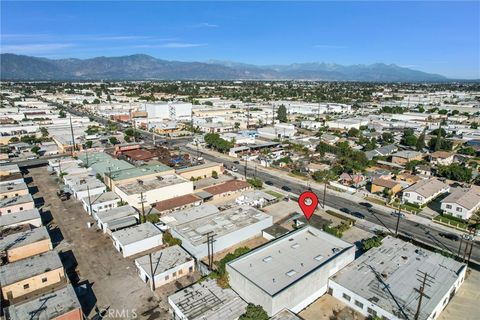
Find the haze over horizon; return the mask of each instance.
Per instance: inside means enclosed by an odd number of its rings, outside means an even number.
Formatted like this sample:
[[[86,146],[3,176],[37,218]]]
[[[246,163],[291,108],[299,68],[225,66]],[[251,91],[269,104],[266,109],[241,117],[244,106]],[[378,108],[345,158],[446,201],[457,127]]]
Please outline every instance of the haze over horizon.
[[[89,1],[85,2],[21,2],[1,1],[0,53],[11,53],[50,58],[88,58],[100,56],[120,56],[140,53],[147,54],[160,59],[182,61],[207,61],[214,60],[231,61],[259,65],[266,65],[317,62],[335,63],[344,65],[385,63],[443,75],[450,78],[480,79],[480,2],[337,2],[283,2],[277,3],[201,2],[145,2],[141,3],[123,2],[110,3]]]

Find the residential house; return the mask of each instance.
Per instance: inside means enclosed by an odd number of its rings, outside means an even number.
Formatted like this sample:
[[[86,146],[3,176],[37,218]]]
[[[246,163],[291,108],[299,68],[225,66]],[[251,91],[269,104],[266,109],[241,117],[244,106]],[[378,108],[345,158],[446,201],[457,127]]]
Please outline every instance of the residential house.
[[[388,180],[379,178],[375,178],[371,183],[370,190],[371,193],[388,193],[388,195],[394,195],[398,193],[402,189],[401,184],[393,180]]]
[[[392,155],[392,163],[403,165],[407,164],[409,162],[416,160],[420,161],[423,157],[423,154],[419,152],[415,151],[410,151],[404,150],[406,151],[400,151],[393,154]]]
[[[467,220],[480,209],[480,187],[472,186],[468,188],[454,188],[451,192],[446,198],[441,201],[441,209],[443,213],[457,217],[462,219]]]
[[[430,163],[433,165],[438,165],[436,166],[443,165],[449,165],[453,163],[455,154],[451,152],[441,151],[438,151],[434,152],[429,155],[430,159]]]
[[[449,191],[449,186],[446,184],[435,178],[420,181],[414,184],[403,191],[402,201],[417,205],[422,206],[433,200],[440,195],[445,193]]]

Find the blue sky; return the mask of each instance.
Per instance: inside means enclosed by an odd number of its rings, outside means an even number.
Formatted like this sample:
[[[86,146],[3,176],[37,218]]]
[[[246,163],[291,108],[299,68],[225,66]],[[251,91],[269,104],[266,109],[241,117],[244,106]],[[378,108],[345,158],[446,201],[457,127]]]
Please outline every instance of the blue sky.
[[[161,59],[188,61],[226,60],[257,64],[286,64],[298,62],[326,62],[344,64],[394,63],[398,65],[457,78],[480,78],[480,1],[448,2],[437,1],[415,2],[382,1],[368,2],[215,2],[162,2],[158,1],[138,2],[117,1],[113,2],[87,1],[81,2],[65,1],[45,2],[7,1],[1,0],[1,53],[7,52],[52,58],[110,56],[144,53]]]

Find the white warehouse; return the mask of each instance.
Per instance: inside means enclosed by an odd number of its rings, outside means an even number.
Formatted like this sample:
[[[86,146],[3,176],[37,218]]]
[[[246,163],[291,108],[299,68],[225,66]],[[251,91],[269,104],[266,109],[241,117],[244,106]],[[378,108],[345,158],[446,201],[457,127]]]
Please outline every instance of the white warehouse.
[[[145,110],[148,114],[148,118],[150,119],[154,118],[158,119],[181,120],[190,120],[192,115],[192,103],[176,102],[168,102],[164,103],[146,104],[145,106]]]
[[[272,217],[252,207],[246,206],[240,206],[231,208],[224,211],[219,211],[215,206],[209,205],[203,205],[198,207],[176,212],[170,215],[162,217],[161,221],[165,223],[171,228],[173,236],[182,240],[182,247],[186,249],[189,253],[198,259],[202,259],[208,255],[207,237],[207,233],[212,232],[214,236],[213,252],[216,253],[226,249],[240,242],[257,236],[261,236],[262,230],[271,226],[273,222]]]
[[[124,258],[149,250],[162,245],[163,241],[162,233],[156,226],[149,222],[148,222],[132,227],[111,233],[112,235],[113,243],[116,249],[122,254]]]
[[[364,254],[354,262],[332,277],[329,282],[329,290],[330,294],[364,315],[388,320],[415,319],[419,298],[418,290],[426,274],[426,284],[418,320],[432,320],[437,318],[456,292],[465,279],[466,265],[436,253],[427,251],[410,243],[389,236],[384,238],[380,247],[374,248]]]
[[[311,226],[307,226],[285,235],[262,246],[228,263],[226,267],[229,277],[229,283],[233,290],[248,302],[261,305],[270,317],[286,308],[294,312],[298,312],[327,292],[328,278],[333,275],[354,260],[355,254],[355,246]]]

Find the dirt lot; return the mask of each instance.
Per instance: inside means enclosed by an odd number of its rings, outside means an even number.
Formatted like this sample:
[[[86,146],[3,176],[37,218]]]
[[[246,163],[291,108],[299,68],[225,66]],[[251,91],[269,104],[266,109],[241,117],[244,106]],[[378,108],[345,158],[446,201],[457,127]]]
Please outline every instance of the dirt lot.
[[[30,186],[38,186],[38,191],[34,196],[39,204],[43,204],[42,215],[49,224],[48,225],[55,248],[60,254],[69,277],[74,284],[86,284],[90,289],[86,294],[79,297],[87,315],[94,318],[99,319],[96,315],[104,310],[104,319],[121,318],[131,318],[134,310],[139,319],[168,319],[167,312],[167,302],[164,294],[162,300],[152,293],[137,275],[135,266],[131,260],[125,259],[114,249],[111,239],[101,232],[94,225],[91,229],[87,228],[87,222],[95,222],[84,210],[80,203],[73,199],[62,202],[56,195],[57,187],[56,176],[51,176],[45,167],[30,169],[26,177],[33,177]],[[123,312],[123,316],[110,316],[116,312]],[[178,289],[172,288],[173,292]]]
[[[305,320],[330,320],[334,319],[351,320],[364,320],[365,317],[347,306],[335,298],[328,294],[325,294],[299,313],[300,317]]]

